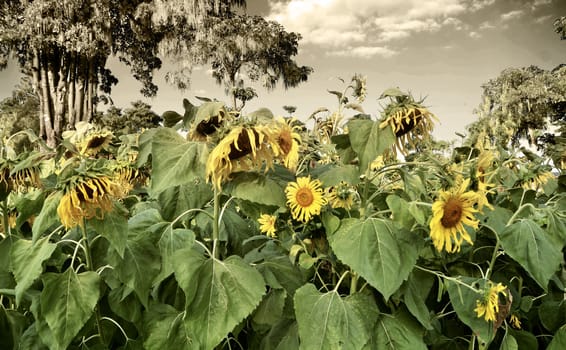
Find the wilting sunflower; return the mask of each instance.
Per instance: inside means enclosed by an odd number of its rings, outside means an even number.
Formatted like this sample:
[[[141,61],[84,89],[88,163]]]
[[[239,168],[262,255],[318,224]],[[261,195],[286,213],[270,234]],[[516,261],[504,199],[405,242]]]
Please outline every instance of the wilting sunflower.
[[[512,314],[510,317],[509,321],[513,328],[517,329],[521,329],[521,323],[519,318],[517,314]]]
[[[546,185],[549,180],[557,178],[556,177],[552,172],[548,171],[538,171],[540,172],[536,173],[529,178],[525,181],[523,182],[522,187],[525,189],[531,189],[536,191],[540,189],[542,186]]]
[[[295,171],[298,163],[299,155],[299,145],[301,142],[301,135],[296,131],[300,130],[300,126],[293,125],[294,121],[293,119],[285,120],[280,118],[276,123],[270,138],[273,152],[275,157],[279,158],[288,169]]]
[[[276,229],[275,227],[276,217],[272,215],[266,214],[262,214],[258,219],[258,221],[260,225],[260,231],[265,234],[269,237],[275,238],[276,236]]]
[[[473,246],[473,243],[464,225],[477,229],[479,221],[473,216],[478,210],[474,207],[478,200],[478,194],[472,191],[466,191],[470,181],[468,179],[461,181],[460,185],[453,188],[447,191],[441,191],[437,200],[432,206],[433,216],[430,223],[430,236],[436,249],[440,252],[444,248],[449,254],[460,250],[461,245],[464,240]]]
[[[200,141],[206,141],[209,137],[215,133],[222,124],[225,118],[225,112],[221,111],[216,115],[207,116],[207,117],[199,121],[194,123],[189,132],[187,136],[189,140]]]
[[[433,121],[437,119],[435,115],[422,105],[422,101],[415,101],[411,95],[402,92],[398,90],[394,89],[394,93],[388,94],[382,94],[382,97],[388,97],[392,98],[391,102],[384,110],[383,114],[384,118],[379,126],[382,130],[390,125],[396,137],[396,147],[402,154],[406,154],[409,148],[413,148],[419,143],[428,139],[433,129]]]
[[[231,174],[236,171],[245,171],[254,168],[259,170],[265,161],[266,169],[272,166],[273,157],[268,145],[269,133],[265,126],[238,126],[230,131],[217,145],[211,152],[207,160],[206,168],[207,180],[210,180],[217,188],[221,188],[221,183],[229,178]]]
[[[297,182],[290,182],[285,189],[287,200],[287,205],[290,207],[293,218],[305,222],[310,221],[311,217],[320,214],[322,206],[326,204],[326,200],[323,195],[322,185],[320,181],[317,179],[311,181],[310,176],[297,178]]]
[[[500,283],[495,284],[489,280],[486,288],[482,299],[476,301],[476,307],[474,310],[479,318],[483,317],[487,322],[492,321],[496,321],[499,310],[499,292],[504,296],[508,295],[505,292],[507,288]]]
[[[107,130],[100,130],[95,128],[87,132],[76,144],[77,148],[81,154],[88,156],[94,156],[102,150],[107,148],[110,144],[112,140],[113,136],[112,132]]]
[[[336,186],[332,186],[327,189],[327,200],[332,208],[343,208],[347,210],[351,209],[353,205],[356,192],[348,183],[342,181]]]
[[[57,210],[58,215],[63,225],[67,228],[72,228],[83,223],[83,219],[88,219],[95,218],[102,219],[105,213],[110,212],[113,207],[113,199],[121,196],[121,191],[118,185],[107,176],[89,177],[84,176],[75,179],[67,184]]]

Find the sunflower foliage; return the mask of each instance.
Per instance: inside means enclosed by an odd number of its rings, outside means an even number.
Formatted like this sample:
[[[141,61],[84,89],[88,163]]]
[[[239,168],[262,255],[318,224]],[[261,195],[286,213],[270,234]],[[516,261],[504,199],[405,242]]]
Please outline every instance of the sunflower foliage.
[[[291,118],[276,118],[267,108],[247,114],[231,111],[217,100],[196,105],[183,100],[184,114],[170,111],[163,116],[166,126],[117,137],[107,130],[85,123],[66,133],[59,148],[24,154],[11,153],[9,141],[1,145],[0,176],[2,227],[0,239],[0,349],[509,349],[566,348],[565,256],[566,228],[566,177],[547,159],[522,150],[498,149],[487,137],[465,142],[464,146],[438,152],[430,135],[435,119],[427,108],[396,88],[381,95],[391,101],[375,115],[361,114],[345,119],[328,135]],[[358,79],[351,84],[365,97],[365,81]]]

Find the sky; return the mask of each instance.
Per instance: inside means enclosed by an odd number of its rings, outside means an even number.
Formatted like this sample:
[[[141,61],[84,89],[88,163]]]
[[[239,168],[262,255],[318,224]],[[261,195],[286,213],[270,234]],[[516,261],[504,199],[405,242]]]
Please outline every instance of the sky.
[[[278,0],[247,0],[248,14],[260,15],[283,24],[286,30],[300,33],[299,53],[295,58],[298,64],[310,66],[315,70],[307,82],[286,91],[281,87],[269,92],[254,84],[259,97],[249,102],[244,109],[245,114],[262,107],[268,108],[276,115],[287,115],[282,106],[297,106],[295,116],[303,121],[321,106],[336,111],[338,99],[327,90],[343,90],[346,86],[339,78],[348,82],[354,74],[361,74],[367,78],[367,99],[362,105],[365,112],[378,119],[386,100],[377,100],[383,91],[393,86],[409,92],[416,98],[425,98],[424,103],[439,119],[433,134],[437,139],[449,141],[460,138],[455,133],[466,134],[465,127],[478,118],[474,111],[481,102],[481,85],[497,77],[505,68],[517,68],[535,65],[544,69],[551,69],[561,63],[566,63],[566,41],[561,41],[553,28],[555,18],[566,15],[566,0]],[[169,68],[167,64],[154,76],[160,90],[155,98],[144,98],[139,92],[141,85],[128,76],[128,69],[113,58],[108,65],[121,81],[113,88],[112,99],[117,107],[128,108],[131,102],[140,99],[150,104],[155,112],[160,114],[168,110],[183,112],[181,99],[186,98],[195,104],[201,103],[194,96],[204,96],[230,103],[221,86],[216,85],[207,67],[197,67],[193,72],[190,89],[179,91],[165,83],[164,74]],[[13,65],[0,73],[0,99],[9,96],[18,79],[17,68]]]

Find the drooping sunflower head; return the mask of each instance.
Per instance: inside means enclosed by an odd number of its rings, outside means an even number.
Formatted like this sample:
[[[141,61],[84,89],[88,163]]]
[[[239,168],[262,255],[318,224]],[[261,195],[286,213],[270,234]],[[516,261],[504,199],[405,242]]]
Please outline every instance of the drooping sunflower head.
[[[107,148],[110,144],[112,140],[113,136],[112,132],[107,130],[93,130],[86,135],[77,145],[77,147],[80,153],[87,156],[93,156],[97,154],[102,150]]]
[[[26,192],[30,188],[42,188],[41,173],[41,169],[43,162],[43,155],[39,153],[32,153],[28,154],[26,153],[19,157],[21,160],[11,166],[7,167],[2,171],[6,172],[9,168],[9,175],[2,181],[8,181],[10,190],[13,190],[19,192]]]
[[[395,92],[388,94],[382,94],[382,97],[391,97],[390,103],[385,107],[382,120],[380,124],[380,128],[391,127],[396,137],[396,147],[401,153],[405,154],[420,143],[429,139],[434,125],[434,121],[438,120],[435,115],[428,110],[422,103],[424,101],[415,101],[410,94],[406,94],[396,89],[390,89]]]
[[[353,187],[347,183],[342,180],[338,185],[327,188],[327,200],[332,208],[343,208],[347,210],[351,209],[354,203],[354,199],[357,193]]]
[[[271,145],[275,157],[281,160],[284,165],[290,170],[295,171],[298,163],[299,155],[299,146],[301,142],[301,137],[299,133],[300,127],[294,124],[294,119],[283,120],[285,119],[280,119],[276,121],[271,134]]]
[[[557,177],[550,171],[546,170],[542,168],[536,168],[533,172],[528,174],[523,181],[521,185],[525,189],[531,189],[537,191],[541,189],[544,186],[551,180],[555,179]]]
[[[277,237],[276,233],[276,229],[275,225],[276,221],[276,217],[272,215],[267,214],[263,214],[258,218],[258,222],[260,225],[260,231],[265,234],[269,237],[275,238]]]
[[[211,135],[215,134],[222,125],[226,117],[225,118],[226,113],[222,110],[220,112],[214,115],[209,115],[205,117],[200,120],[195,120],[187,136],[189,140],[198,141],[206,141]]]
[[[233,172],[254,169],[260,169],[265,162],[266,169],[272,166],[273,158],[268,146],[269,132],[264,126],[259,125],[257,126],[239,126],[234,128],[224,137],[220,141],[208,156],[206,167],[206,172],[207,180],[211,181],[217,188],[221,188],[222,182],[228,179]]]
[[[469,178],[447,191],[440,191],[438,199],[433,203],[432,208],[433,216],[430,222],[430,236],[435,247],[439,252],[445,250],[450,253],[459,251],[464,240],[473,246],[471,238],[466,229],[466,226],[477,229],[479,222],[474,215],[479,211],[475,207],[478,201],[478,196],[476,192],[467,190],[469,183]]]
[[[292,217],[297,220],[304,222],[310,221],[313,216],[320,214],[321,209],[327,202],[323,194],[322,184],[318,179],[312,180],[309,175],[308,177],[299,177],[296,182],[289,182],[285,190],[287,199],[287,204],[291,210]]]
[[[58,206],[57,211],[59,217],[63,225],[67,228],[71,228],[82,224],[84,219],[90,219],[94,218],[103,219],[105,213],[110,212],[113,207],[113,199],[121,197],[122,192],[119,186],[109,176],[103,175],[98,176],[77,176],[67,182],[63,191],[63,195]]]
[[[482,299],[476,301],[476,307],[474,310],[478,318],[482,317],[488,322],[493,321],[494,323],[497,319],[498,314],[500,310],[500,293],[505,297],[507,296],[506,290],[507,288],[500,283],[495,284],[491,281],[488,281],[484,290],[483,297]]]

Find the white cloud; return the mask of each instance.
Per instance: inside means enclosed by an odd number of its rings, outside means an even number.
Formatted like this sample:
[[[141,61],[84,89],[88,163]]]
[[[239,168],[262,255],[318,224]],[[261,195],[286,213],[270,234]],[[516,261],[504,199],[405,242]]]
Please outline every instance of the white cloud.
[[[535,0],[533,4],[531,6],[531,10],[535,10],[539,7],[549,5],[552,3],[552,0]]]
[[[486,22],[482,22],[479,26],[480,31],[481,30],[485,30],[494,29],[496,28],[496,26],[492,24],[487,21],[484,21]]]
[[[549,23],[553,23],[555,19],[555,16],[549,15],[545,15],[547,16],[542,16],[535,19],[535,22],[538,23],[543,23],[547,22]]]
[[[524,12],[523,10],[514,10],[501,15],[501,20],[504,21],[508,21],[516,19],[523,16]]]
[[[494,4],[495,2],[495,0],[471,0],[471,2],[469,6],[470,10],[474,11],[478,11],[487,7]]]
[[[480,33],[473,31],[468,34],[470,38],[474,39],[478,39],[482,37],[482,35]]]
[[[392,57],[398,54],[398,52],[387,47],[375,46],[359,46],[355,47],[351,47],[345,50],[340,50],[330,51],[327,55],[335,56],[350,57],[369,58],[377,56],[388,58]]]

